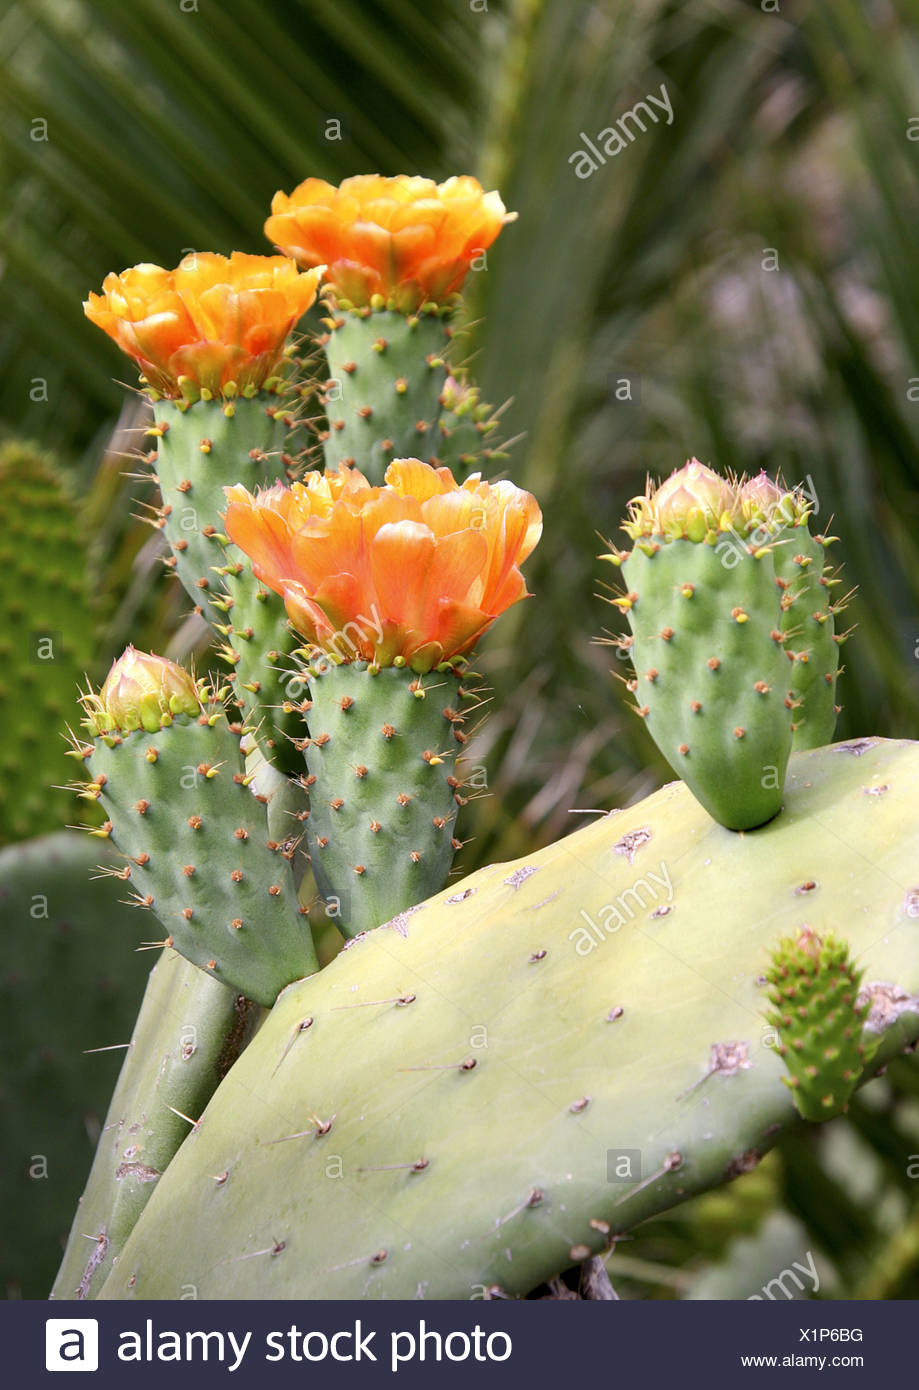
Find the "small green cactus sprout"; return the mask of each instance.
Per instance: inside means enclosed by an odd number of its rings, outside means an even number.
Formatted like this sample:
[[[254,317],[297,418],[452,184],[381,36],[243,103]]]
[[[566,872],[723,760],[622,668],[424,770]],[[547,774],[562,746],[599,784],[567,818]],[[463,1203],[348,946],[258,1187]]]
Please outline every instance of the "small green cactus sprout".
[[[806,926],[796,937],[783,937],[773,948],[767,977],[772,1008],[766,1020],[778,1033],[777,1049],[785,1061],[789,1074],[782,1079],[791,1088],[797,1109],[806,1120],[821,1121],[844,1112],[863,1072],[867,1055],[862,1035],[870,1004],[858,996],[863,973],[852,964],[848,943],[831,935],[822,937]]]

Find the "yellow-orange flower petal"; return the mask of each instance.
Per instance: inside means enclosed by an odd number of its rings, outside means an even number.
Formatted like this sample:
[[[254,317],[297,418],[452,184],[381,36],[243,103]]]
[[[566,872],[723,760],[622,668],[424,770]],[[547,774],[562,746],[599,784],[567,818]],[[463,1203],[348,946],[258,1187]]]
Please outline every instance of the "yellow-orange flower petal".
[[[391,463],[384,487],[373,487],[353,468],[329,476],[311,472],[303,482],[251,494],[241,485],[227,489],[226,531],[231,540],[250,556],[258,578],[283,596],[291,621],[308,642],[342,660],[363,660],[389,666],[400,656],[420,672],[468,652],[500,613],[527,593],[519,566],[537,544],[543,523],[535,498],[506,481],[492,486],[475,476],[458,486],[448,471],[411,459]]]
[[[202,391],[218,396],[230,383],[238,391],[261,389],[278,368],[287,336],[315,299],[323,268],[301,271],[291,259],[234,252],[230,257],[209,253],[190,253],[173,272],[148,263],[105,277],[101,294],[91,293],[83,307],[87,317],[106,332],[137,365],[151,387],[163,396],[196,399]]]
[[[507,212],[498,192],[486,192],[474,177],[454,177],[441,184],[422,177],[363,175],[346,179],[337,188],[320,179],[308,178],[289,194],[279,191],[272,200],[272,214],[265,223],[266,236],[285,254],[307,267],[327,266],[326,278],[341,299],[363,308],[376,296],[403,313],[412,313],[424,303],[447,304],[461,288],[474,259],[490,248],[504,225],[517,215]]]

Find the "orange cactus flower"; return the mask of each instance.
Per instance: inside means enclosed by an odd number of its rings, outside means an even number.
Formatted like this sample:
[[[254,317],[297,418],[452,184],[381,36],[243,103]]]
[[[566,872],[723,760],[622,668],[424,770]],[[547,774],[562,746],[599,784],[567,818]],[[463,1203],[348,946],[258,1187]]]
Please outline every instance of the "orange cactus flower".
[[[473,260],[493,244],[503,226],[517,216],[506,211],[498,192],[485,192],[473,177],[454,177],[440,184],[424,177],[364,175],[347,178],[337,188],[318,178],[307,178],[289,195],[279,191],[272,200],[272,214],[265,223],[266,236],[284,252],[306,266],[327,265],[327,280],[340,300],[357,307],[369,306],[376,296],[389,307],[410,314],[426,302],[445,306],[460,289]]]
[[[149,385],[161,396],[193,399],[240,392],[251,394],[263,387],[276,371],[290,330],[315,300],[322,268],[301,272],[293,261],[281,256],[263,256],[234,252],[229,258],[213,253],[190,253],[174,271],[145,263],[105,278],[101,294],[91,293],[83,308],[87,317],[109,335],[136,363]]]
[[[357,469],[344,469],[333,475],[314,473],[288,488],[278,484],[253,496],[241,485],[227,489],[226,531],[232,541],[250,556],[256,575],[283,597],[291,622],[309,643],[341,661],[361,659],[381,667],[406,663],[420,673],[468,652],[501,612],[528,594],[519,566],[533,550],[542,532],[542,517],[535,499],[509,482],[485,483],[476,474],[458,486],[449,471],[410,458],[390,464],[384,487],[371,487]]]

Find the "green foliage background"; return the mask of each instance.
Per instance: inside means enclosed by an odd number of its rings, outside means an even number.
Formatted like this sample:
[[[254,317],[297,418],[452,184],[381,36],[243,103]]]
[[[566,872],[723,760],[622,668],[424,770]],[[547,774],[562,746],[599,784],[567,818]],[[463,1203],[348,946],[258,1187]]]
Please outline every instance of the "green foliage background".
[[[143,259],[173,265],[186,249],[268,249],[260,229],[272,194],[311,173],[335,180],[355,172],[476,173],[520,214],[472,285],[467,353],[489,401],[506,402],[505,431],[521,435],[508,470],[542,502],[547,533],[527,572],[535,598],[502,620],[482,649],[494,710],[477,743],[492,793],[471,806],[464,866],[523,853],[574,828],[573,808],[606,808],[639,798],[667,774],[610,675],[613,653],[591,640],[616,618],[598,599],[597,552],[647,473],[667,473],[691,455],[733,470],[782,469],[788,480],[813,480],[821,525],[839,535],[858,631],[847,647],[840,733],[919,737],[919,141],[919,0],[348,0],[7,0],[0,8],[0,418],[3,430],[52,447],[85,499],[98,572],[112,591],[106,658],[130,637],[164,647],[183,604],[159,579],[154,545],[132,515],[139,485],[121,476],[138,409],[112,380],[131,377],[114,348],[83,319],[79,302],[110,271]],[[904,1179],[904,1146],[918,1149],[916,1068],[906,1063],[845,1121],[776,1160],[773,1198],[836,1262],[840,1289],[857,1294],[874,1269],[873,1297],[917,1292],[917,1182]],[[756,1222],[750,1202],[713,1243],[692,1214],[658,1223],[633,1261],[638,1295],[688,1290],[672,1270],[692,1257],[726,1258],[730,1236]],[[577,179],[568,156],[662,82],[673,104],[673,123],[654,126],[588,180]],[[886,1196],[865,1216],[868,1171]],[[640,400],[618,401],[614,383],[627,376]],[[823,1152],[836,1134],[851,1163]],[[344,140],[323,138],[332,119],[342,120]],[[859,1237],[844,1234],[858,1203]]]

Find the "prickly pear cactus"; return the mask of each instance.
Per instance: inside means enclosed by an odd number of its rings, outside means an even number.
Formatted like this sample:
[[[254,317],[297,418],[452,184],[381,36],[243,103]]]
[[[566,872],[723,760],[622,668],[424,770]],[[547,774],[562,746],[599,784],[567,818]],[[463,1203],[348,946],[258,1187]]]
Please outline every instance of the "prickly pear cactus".
[[[525,860],[480,871],[398,921],[360,938],[319,975],[286,990],[164,1175],[102,1293],[102,1298],[176,1299],[188,1284],[203,1298],[457,1298],[524,1293],[573,1262],[605,1251],[616,1234],[688,1197],[750,1170],[797,1114],[764,1018],[764,952],[778,935],[845,925],[851,952],[861,963],[878,1066],[919,1035],[917,745],[869,739],[793,755],[782,814],[756,831],[736,836],[714,822],[679,782],[625,811],[613,812]]]
[[[438,422],[437,456],[440,463],[450,468],[458,479],[475,470],[484,471],[506,460],[508,456],[496,437],[500,419],[493,407],[481,401],[478,388],[464,375],[447,377],[441,396],[441,410]]]
[[[252,488],[289,480],[291,460],[283,450],[291,422],[276,388],[227,399],[186,402],[159,400],[154,405],[155,422],[149,433],[156,442],[154,465],[162,500],[159,520],[172,552],[166,563],[177,574],[194,605],[215,623],[221,622],[221,612],[210,601],[212,592],[220,593],[222,587],[216,570],[225,565],[226,536],[222,534],[221,515],[225,508],[224,485],[242,481]]]
[[[464,719],[461,709],[472,696],[463,686],[461,670],[444,668],[419,677],[403,664],[374,670],[361,661],[334,666],[327,660],[322,668],[314,666],[310,678],[309,736],[305,748],[311,806],[306,839],[313,872],[328,912],[348,937],[377,926],[439,890],[446,883],[456,848],[455,824],[462,785],[454,770]]]
[[[778,1034],[778,1049],[790,1073],[784,1079],[791,1089],[798,1109],[807,1120],[823,1120],[844,1112],[865,1068],[866,1052],[862,1037],[870,1002],[858,994],[864,972],[854,967],[847,942],[829,936],[823,939],[807,926],[794,938],[784,938],[773,947],[767,976],[771,1009],[766,1019]]]
[[[3,1077],[3,1124],[0,1128],[0,1169],[4,1174],[5,1208],[0,1230],[0,1282],[7,1297],[43,1298],[50,1287],[122,1056],[120,1045],[129,1039],[150,958],[137,952],[138,917],[103,870],[117,866],[116,856],[106,845],[69,830],[0,849],[0,914],[3,924],[3,967],[0,971],[0,1073]]]
[[[76,1213],[67,1248],[51,1297],[66,1299],[93,1299],[102,1287],[125,1242],[172,1157],[251,1034],[261,1011],[168,949],[153,968],[108,1113],[89,1179]]]
[[[0,560],[4,575],[3,598],[0,602],[0,657],[4,673],[0,688],[0,719],[4,732],[4,747],[0,763],[0,844],[34,835],[48,823],[49,787],[69,780],[64,743],[57,735],[64,730],[80,682],[96,661],[96,617],[88,590],[86,545],[76,520],[76,505],[51,461],[29,445],[13,443],[0,448],[0,495],[6,516],[0,531]],[[56,799],[61,820],[66,817],[65,797]]]
[[[450,341],[445,311],[424,312],[406,316],[392,309],[366,309],[336,310],[327,322],[328,334],[324,342],[330,376],[323,401],[329,418],[324,450],[327,471],[335,471],[344,463],[355,463],[372,484],[381,485],[387,467],[396,458],[412,457],[428,461],[438,453],[440,397],[446,381],[444,355]]]
[[[779,532],[773,552],[777,584],[782,588],[784,600],[781,627],[787,638],[786,652],[794,660],[789,679],[794,701],[793,748],[804,749],[822,746],[832,740],[839,710],[836,700],[840,648],[846,634],[837,634],[835,619],[845,604],[832,602],[830,590],[839,583],[826,561],[826,551],[833,538],[811,534],[805,521]]]
[[[795,736],[803,748],[827,742],[833,733],[839,640],[834,633],[835,606],[827,598],[828,577],[822,560],[826,539],[809,535],[809,504],[802,494],[790,493],[763,475],[746,482],[723,478],[693,459],[656,489],[634,500],[624,528],[633,540],[632,550],[604,556],[621,569],[625,592],[611,601],[627,616],[632,636],[624,641],[633,657],[635,707],[664,756],[718,822],[734,830],[752,829],[774,816],[781,806],[786,764]]]
[[[637,708],[664,756],[714,818],[731,829],[748,829],[771,819],[780,809],[792,734],[789,672],[771,554],[745,555],[733,570],[726,569],[714,546],[680,539],[666,544],[653,539],[636,545],[621,567],[628,594],[622,601],[631,627]]]
[[[248,563],[234,558],[219,571],[226,591],[222,597],[212,592],[210,603],[225,614],[223,623],[215,624],[224,641],[219,654],[234,673],[234,697],[244,722],[250,726],[262,752],[281,772],[291,775],[302,771],[302,759],[296,742],[303,737],[304,729],[301,706],[306,693],[305,685],[297,681],[291,658],[300,641],[290,627],[282,599],[258,581]],[[240,553],[231,546],[231,556]]]
[[[91,744],[77,747],[88,768],[87,792],[97,798],[107,817],[103,830],[126,858],[120,876],[137,905],[153,910],[167,934],[166,942],[216,979],[262,1004],[271,1005],[283,986],[317,968],[309,927],[301,913],[285,847],[269,838],[266,807],[249,789],[250,778],[238,734],[228,723],[218,694],[194,686],[186,673],[172,663],[130,649],[115,664],[99,694],[86,696],[87,724],[96,735]]]

